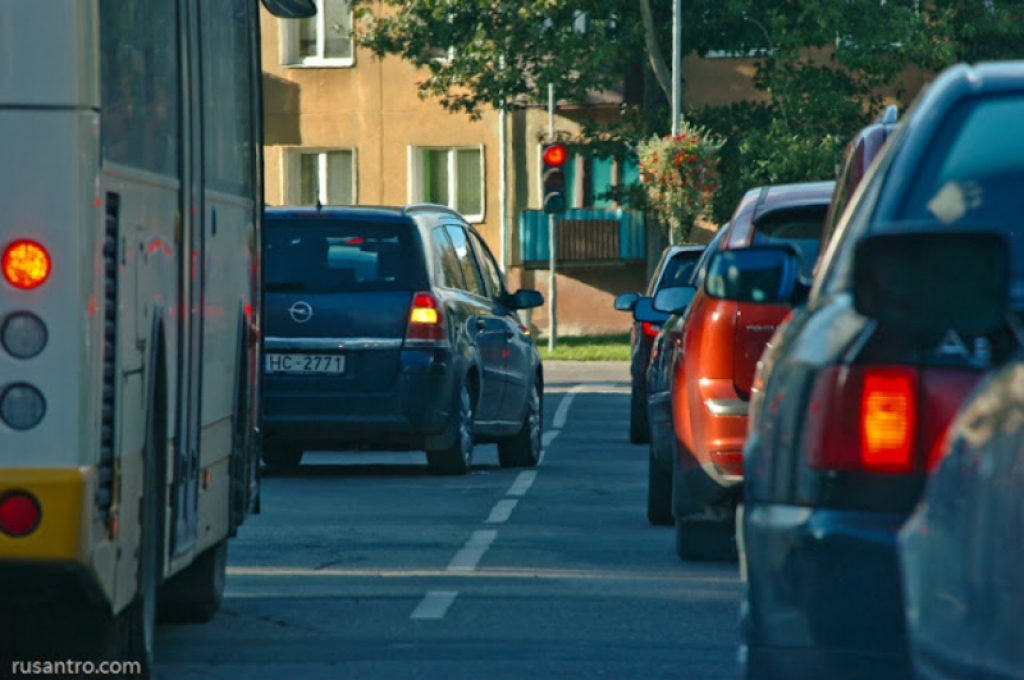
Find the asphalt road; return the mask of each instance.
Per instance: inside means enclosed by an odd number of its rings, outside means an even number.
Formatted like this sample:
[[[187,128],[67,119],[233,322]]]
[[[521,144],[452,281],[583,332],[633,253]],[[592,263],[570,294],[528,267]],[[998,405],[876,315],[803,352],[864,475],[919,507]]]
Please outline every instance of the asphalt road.
[[[222,611],[207,625],[160,627],[157,642],[158,675],[165,680],[205,679],[296,680],[339,678],[475,680],[573,678],[733,679],[740,585],[736,563],[684,564],[674,556],[672,529],[650,527],[645,520],[646,448],[628,444],[628,364],[548,362],[545,401],[545,454],[541,465],[531,472],[498,468],[496,446],[477,446],[473,474],[459,478],[430,477],[423,454],[308,453],[298,475],[264,479],[263,514],[250,519],[231,544],[226,596]]]

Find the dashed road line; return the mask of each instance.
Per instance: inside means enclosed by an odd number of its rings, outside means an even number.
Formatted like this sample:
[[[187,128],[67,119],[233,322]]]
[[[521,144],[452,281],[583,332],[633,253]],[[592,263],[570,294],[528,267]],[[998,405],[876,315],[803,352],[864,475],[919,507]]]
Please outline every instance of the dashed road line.
[[[435,620],[442,619],[455,600],[458,595],[458,591],[428,591],[422,600],[410,616],[411,619],[426,620]]]
[[[507,496],[524,496],[534,482],[537,474],[537,470],[528,470],[519,473],[515,481],[506,493]]]
[[[475,570],[480,560],[497,536],[497,530],[474,531],[471,537],[464,547],[452,559],[447,568],[448,572],[457,571],[463,572]]]
[[[508,520],[512,512],[518,503],[518,499],[501,499],[494,507],[485,522],[489,524],[496,524],[503,523]]]

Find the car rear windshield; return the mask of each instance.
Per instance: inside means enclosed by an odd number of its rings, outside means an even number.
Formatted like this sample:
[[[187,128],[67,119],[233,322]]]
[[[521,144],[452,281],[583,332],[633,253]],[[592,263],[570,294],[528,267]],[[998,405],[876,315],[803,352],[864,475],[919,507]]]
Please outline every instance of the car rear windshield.
[[[931,228],[1000,230],[1009,237],[1014,253],[1014,270],[1019,275],[1024,274],[1024,251],[1024,226],[1021,221],[1021,209],[1024,184],[1024,136],[1015,133],[1024,117],[1024,97],[1016,95],[974,99],[953,109],[941,125],[928,158],[921,165],[922,170],[897,216],[897,221],[880,227],[886,230],[900,229],[900,222],[925,223]]]
[[[410,290],[422,288],[425,282],[424,268],[416,239],[411,225],[328,221],[301,221],[291,220],[268,220],[265,253],[265,287],[268,292],[297,292],[318,294]]]
[[[800,253],[801,265],[801,275],[807,277],[811,276],[819,251],[824,222],[828,205],[815,205],[796,208],[774,210],[757,219],[754,225],[754,233],[752,245],[776,245],[785,244],[794,246]]]
[[[702,251],[696,250],[678,252],[665,263],[663,274],[658,283],[658,289],[669,287],[689,285]]]

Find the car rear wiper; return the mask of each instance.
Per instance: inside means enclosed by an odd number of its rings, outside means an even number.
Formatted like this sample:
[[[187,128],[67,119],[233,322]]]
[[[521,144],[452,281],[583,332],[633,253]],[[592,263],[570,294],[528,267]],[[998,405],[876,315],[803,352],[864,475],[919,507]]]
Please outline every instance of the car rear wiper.
[[[303,282],[297,281],[292,282],[278,282],[266,284],[266,291],[280,292],[304,290],[306,286]]]

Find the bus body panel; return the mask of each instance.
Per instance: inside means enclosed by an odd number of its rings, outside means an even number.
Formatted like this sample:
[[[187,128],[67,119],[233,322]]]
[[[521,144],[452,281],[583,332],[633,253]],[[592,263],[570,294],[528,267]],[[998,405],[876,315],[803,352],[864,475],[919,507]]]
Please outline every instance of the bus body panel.
[[[99,108],[98,53],[98,24],[95,0],[48,0],[44,3],[12,1],[0,3],[0,106],[80,107]]]
[[[37,356],[19,360],[0,348],[0,390],[11,383],[26,382],[38,388],[45,401],[45,412],[39,425],[27,430],[14,430],[0,420],[0,468],[75,468],[98,463],[98,446],[100,424],[102,341],[102,258],[98,224],[102,219],[96,190],[99,160],[97,114],[88,110],[34,109],[0,109],[0,148],[4,149],[4,166],[16,169],[17,181],[0,183],[0,249],[22,238],[40,243],[50,255],[51,269],[48,279],[35,289],[21,290],[0,279],[0,320],[22,309],[36,315],[47,326],[47,344]]]

